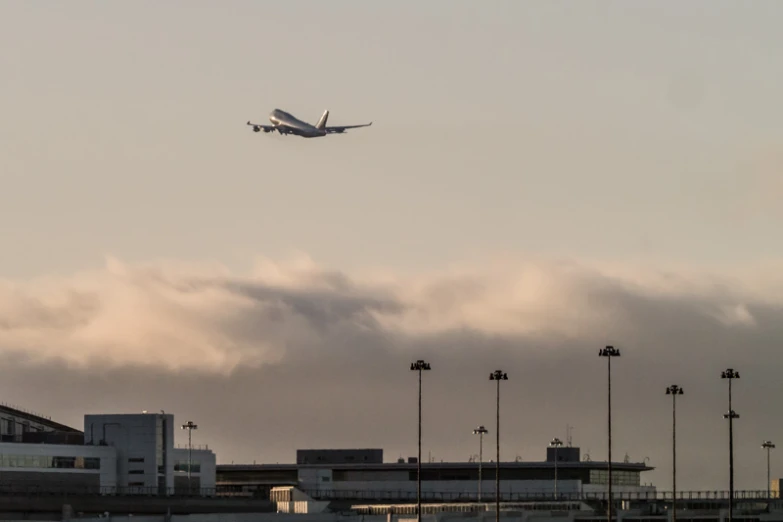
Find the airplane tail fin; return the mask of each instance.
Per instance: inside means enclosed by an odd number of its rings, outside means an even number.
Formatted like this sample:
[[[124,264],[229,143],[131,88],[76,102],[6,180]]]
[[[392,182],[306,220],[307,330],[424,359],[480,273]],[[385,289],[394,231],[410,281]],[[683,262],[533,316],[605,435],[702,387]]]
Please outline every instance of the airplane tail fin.
[[[328,118],[329,114],[329,110],[326,110],[321,117],[316,126],[317,129],[324,129],[326,125]]]

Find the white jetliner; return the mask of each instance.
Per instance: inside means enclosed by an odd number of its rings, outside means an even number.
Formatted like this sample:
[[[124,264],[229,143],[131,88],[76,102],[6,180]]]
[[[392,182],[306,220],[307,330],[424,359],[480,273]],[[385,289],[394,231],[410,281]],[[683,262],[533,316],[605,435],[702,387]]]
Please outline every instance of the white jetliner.
[[[325,111],[318,122],[315,126],[300,120],[288,113],[275,108],[269,116],[272,125],[253,124],[249,120],[246,124],[252,126],[254,132],[259,132],[262,130],[266,133],[277,130],[280,134],[291,134],[308,138],[319,137],[334,133],[342,133],[349,129],[370,126],[372,122],[367,124],[347,126],[335,126],[327,127],[326,124],[329,114],[328,110]]]

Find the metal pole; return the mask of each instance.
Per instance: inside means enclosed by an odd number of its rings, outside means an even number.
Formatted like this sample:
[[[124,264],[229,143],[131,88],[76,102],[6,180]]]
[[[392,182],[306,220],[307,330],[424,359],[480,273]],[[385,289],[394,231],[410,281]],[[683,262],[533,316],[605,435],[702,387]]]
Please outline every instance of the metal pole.
[[[733,369],[729,368],[722,373],[721,377],[729,380],[729,412],[723,416],[729,419],[729,468],[730,480],[729,503],[729,522],[733,522],[734,496],[734,481],[733,448],[733,422],[734,418],[739,418],[739,415],[734,412],[732,408],[732,380],[740,377],[739,373]]]
[[[483,452],[483,431],[479,433],[480,437],[480,445],[479,462],[478,485],[478,502],[481,502],[482,498],[482,474]]]
[[[673,495],[672,500],[672,522],[676,522],[676,491],[677,493],[676,484],[676,393],[672,393],[672,398],[673,402],[672,407],[672,415],[673,429],[672,434],[673,444],[672,448],[673,452],[672,456],[673,460],[673,474],[672,491]]]
[[[771,493],[770,468],[770,452],[771,448],[768,444],[767,449],[767,499],[771,498]]]
[[[672,469],[672,522],[676,522],[677,495],[676,480],[676,395],[683,395],[683,389],[677,385],[672,385],[666,388],[666,395],[672,395],[672,458],[673,462]]]
[[[490,380],[497,380],[496,397],[497,406],[496,409],[496,465],[495,485],[496,493],[496,522],[500,522],[500,498],[501,494],[500,487],[500,380],[508,380],[508,375],[500,370],[496,370],[490,374]]]
[[[761,447],[767,451],[767,499],[771,499],[771,486],[770,463],[770,455],[771,449],[773,449],[777,446],[769,440],[763,442]]]
[[[421,522],[421,449],[422,427],[422,368],[419,366],[418,375],[419,384],[418,395],[418,447],[417,470],[417,520]]]
[[[188,431],[188,441],[189,439],[188,448],[188,494],[192,493],[191,479],[192,457],[192,431],[190,428]]]
[[[729,377],[729,452],[730,464],[729,462],[730,472],[730,487],[729,510],[729,522],[733,522],[734,492],[734,479],[733,456],[733,416],[734,418],[732,407],[732,379]]]
[[[196,424],[190,421],[180,427],[188,430],[188,468],[187,472],[188,474],[187,478],[188,484],[188,494],[192,493],[191,483],[192,465],[192,430],[199,428]]]
[[[607,357],[608,365],[608,503],[607,518],[608,522],[612,522],[612,455],[611,448],[612,450],[611,415],[611,356]]]
[[[554,453],[555,461],[555,480],[554,489],[555,499],[557,499],[558,495],[558,460],[557,455],[558,447],[559,446],[555,445]]]
[[[612,428],[611,415],[611,357],[620,356],[620,350],[611,346],[607,346],[599,352],[599,356],[607,357],[608,367],[608,372],[607,376],[608,380],[608,415],[607,419],[608,423],[608,478],[607,518],[608,522],[612,522],[612,505],[613,501],[612,490],[613,475],[612,456],[612,437],[611,426]]]
[[[562,445],[562,441],[556,437],[550,442],[550,447],[554,447],[554,497],[556,501],[558,497],[558,448]],[[547,461],[548,459],[548,453],[547,455]]]
[[[500,522],[500,479],[499,475],[500,471],[500,426],[499,428],[500,420],[500,380],[498,377],[497,382],[497,391],[496,395],[497,399],[496,418],[496,475],[495,479],[496,495],[496,522]]]
[[[422,466],[421,459],[422,447],[421,449],[422,429],[422,371],[431,369],[431,365],[423,360],[418,360],[410,365],[411,371],[418,371],[418,446],[417,469],[417,522],[421,520],[421,472]]]
[[[483,497],[482,493],[483,471],[483,435],[489,432],[483,425],[481,425],[473,430],[473,434],[479,434],[480,438],[479,464],[478,471],[478,493],[477,502],[481,502]]]

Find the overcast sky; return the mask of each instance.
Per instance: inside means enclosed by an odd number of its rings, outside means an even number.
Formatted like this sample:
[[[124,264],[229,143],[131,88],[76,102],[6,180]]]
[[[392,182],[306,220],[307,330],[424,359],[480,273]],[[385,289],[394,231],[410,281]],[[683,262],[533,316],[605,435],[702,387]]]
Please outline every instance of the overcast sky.
[[[735,384],[737,489],[765,488],[764,439],[783,440],[783,421],[777,413],[783,332],[781,103],[783,88],[783,4],[778,2],[668,1],[649,2],[463,1],[187,2],[69,3],[0,1],[0,236],[1,399],[81,427],[83,413],[165,410],[200,424],[193,441],[211,445],[222,462],[291,462],[301,447],[383,447],[388,460],[416,454],[416,388],[409,362],[423,356],[434,366],[425,383],[424,451],[436,460],[466,460],[479,449],[471,429],[483,423],[494,437],[494,388],[487,375],[499,367],[510,374],[502,389],[502,458],[540,461],[548,441],[574,426],[573,441],[594,460],[606,460],[606,361],[598,358],[599,348],[614,343],[624,354],[614,364],[614,456],[656,466],[642,481],[670,487],[671,402],[664,389],[675,382],[686,389],[680,401],[678,484],[682,489],[728,489],[727,386],[720,371],[733,366],[743,376]],[[313,140],[250,132],[246,120],[265,123],[275,107],[314,123],[327,108],[333,125],[375,122],[371,127]],[[783,460],[773,454],[773,476],[783,476]]]

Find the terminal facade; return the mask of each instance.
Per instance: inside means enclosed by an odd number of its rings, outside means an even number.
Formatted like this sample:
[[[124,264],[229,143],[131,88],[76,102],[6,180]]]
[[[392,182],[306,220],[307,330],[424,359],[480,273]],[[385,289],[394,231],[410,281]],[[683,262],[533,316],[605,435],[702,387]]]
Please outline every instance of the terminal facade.
[[[384,462],[382,449],[320,450],[297,450],[296,464],[222,465],[217,468],[217,484],[221,494],[234,496],[265,497],[275,488],[294,487],[314,499],[333,500],[371,498],[387,498],[398,501],[415,499],[417,491],[417,463],[415,458],[401,459],[395,462]],[[553,448],[547,448],[547,460],[532,462],[501,462],[499,467],[501,496],[509,500],[527,496],[552,496],[555,491],[555,474],[557,470],[557,492],[562,496],[578,496],[605,493],[608,477],[608,463],[580,459],[579,447],[561,447],[556,453]],[[479,462],[421,462],[422,498],[435,500],[478,499]],[[644,463],[612,462],[613,488],[617,495],[655,496],[655,486],[642,484],[640,473],[654,469]],[[494,462],[482,462],[481,477],[482,500],[494,500],[496,466]]]
[[[188,479],[189,448],[174,448],[174,415],[161,413],[85,415],[83,431],[54,422],[48,418],[6,406],[0,406],[0,430],[2,434],[0,445],[0,490],[20,492],[28,490],[85,493],[163,495],[180,494],[215,495],[216,455],[209,449],[193,449],[190,453],[191,473]]]

